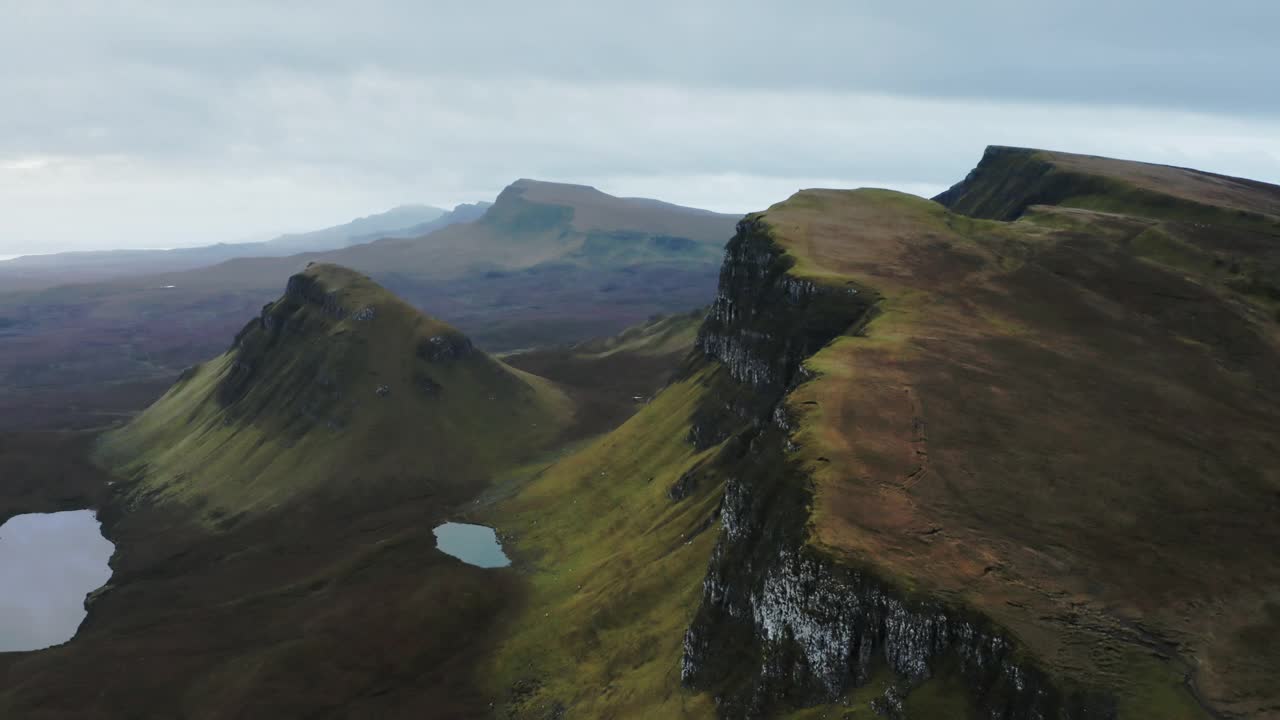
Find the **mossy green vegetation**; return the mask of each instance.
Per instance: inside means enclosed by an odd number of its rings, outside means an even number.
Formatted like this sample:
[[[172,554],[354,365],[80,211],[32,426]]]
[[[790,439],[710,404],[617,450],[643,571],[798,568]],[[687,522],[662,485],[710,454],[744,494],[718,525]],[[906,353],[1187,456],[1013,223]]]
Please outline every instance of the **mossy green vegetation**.
[[[1263,309],[1278,235],[1248,218],[1269,217],[1270,197],[1241,183],[1146,168],[1088,172],[1097,163],[1048,153],[1004,153],[951,199],[979,218],[889,190],[808,190],[747,220],[763,239],[735,245],[743,275],[767,278],[768,303],[743,298],[718,346],[727,368],[692,353],[677,379],[650,399],[651,377],[581,423],[585,399],[616,369],[645,368],[688,347],[696,318],[660,320],[608,341],[512,357],[520,372],[474,350],[453,329],[404,310],[356,275],[321,266],[245,330],[231,352],[194,370],[145,416],[105,440],[101,453],[136,478],[127,497],[194,508],[208,531],[326,492],[347,499],[376,491],[379,515],[360,529],[348,526],[345,502],[327,507],[356,548],[265,590],[237,592],[228,607],[370,583],[345,599],[358,608],[370,589],[397,588],[391,634],[400,620],[429,636],[437,592],[466,608],[475,595],[491,604],[467,625],[484,636],[483,659],[466,681],[498,717],[711,717],[751,705],[794,718],[873,718],[872,703],[900,698],[906,719],[969,718],[1043,691],[1060,717],[1079,707],[1124,720],[1264,715],[1276,706],[1277,654],[1264,638],[1277,627],[1276,434],[1280,429],[1280,336]],[[821,632],[827,605],[857,594],[872,593],[912,631],[933,632],[920,618],[946,616],[949,630],[999,650],[966,666],[956,647],[871,636],[877,666],[896,649],[929,666],[913,683],[880,665],[859,688],[835,654],[793,654],[786,632]],[[425,529],[401,522],[465,496],[454,515],[496,527],[515,565],[486,575],[435,556]],[[246,694],[308,653],[309,633],[297,632],[219,666],[192,690],[198,703],[227,691]],[[704,664],[733,666],[691,690],[680,684],[684,634],[702,619],[707,578],[735,615],[724,634],[690,634]],[[768,593],[751,585],[784,550],[832,571],[792,575]],[[755,544],[713,554],[743,572],[708,574],[708,562],[730,516]],[[1208,186],[1228,194],[1217,214],[1179,215]],[[440,579],[466,573],[459,585],[429,582],[412,571],[421,555],[431,558]],[[329,626],[328,650],[361,640],[343,618]],[[592,378],[563,392],[534,366]],[[817,606],[785,602],[810,582],[842,593],[811,593]],[[843,630],[888,634],[882,622],[844,619]],[[591,439],[613,418],[640,406],[624,424]],[[824,671],[840,676],[823,686],[797,676]],[[807,708],[788,707],[840,695],[839,702]],[[394,500],[411,495],[431,501],[401,508]],[[1151,202],[1152,184],[1177,185]],[[224,547],[205,553],[221,568]]]
[[[414,310],[361,275],[335,266],[316,265],[291,283],[291,290],[245,328],[230,351],[188,372],[161,400],[124,428],[106,435],[100,455],[127,477],[138,479],[132,490],[140,496],[187,504],[211,521],[276,506],[312,491],[359,495],[393,482],[406,491],[456,497],[456,491],[552,444],[573,416],[569,399],[550,382],[506,366],[475,349],[457,331]]]
[[[1063,692],[1113,696],[1120,718],[1204,718],[1207,713],[1185,682],[1189,658],[1168,648],[1154,655],[1147,645],[1194,630],[1154,608],[1136,608],[1152,568],[1126,565],[1141,554],[1096,554],[1134,537],[1114,523],[1147,525],[1143,541],[1183,549],[1189,538],[1155,516],[1122,517],[1131,500],[1106,499],[1119,485],[1110,483],[1085,494],[1072,489],[1096,462],[1125,462],[1126,452],[1152,458],[1163,440],[1108,424],[1096,401],[1125,396],[1131,372],[1142,372],[1125,334],[1193,366],[1198,354],[1222,352],[1223,344],[1190,325],[1179,335],[1181,315],[1157,316],[1169,329],[1151,333],[1143,300],[1131,298],[1125,280],[1177,296],[1194,277],[1220,268],[1209,251],[1169,223],[1080,209],[1041,210],[1013,223],[954,215],[937,204],[890,191],[806,191],[756,217],[788,258],[788,275],[830,289],[863,292],[875,298],[875,314],[804,363],[815,378],[792,391],[786,405],[796,421],[794,459],[813,477],[809,544],[835,561],[867,570],[910,601],[931,600],[992,619],[1016,645],[1015,661],[1045,672]],[[623,427],[580,450],[511,480],[515,491],[477,515],[512,535],[515,555],[530,571],[530,597],[492,661],[492,691],[512,714],[561,707],[583,717],[681,717],[713,714],[710,698],[679,688],[680,639],[692,611],[716,526],[674,552],[690,528],[706,526],[723,477],[678,503],[666,495],[671,483],[707,457],[688,444],[689,414],[708,384],[706,369],[664,391]],[[906,718],[969,717],[978,707],[964,678],[943,666],[923,685],[902,688]],[[899,681],[884,671],[838,703],[780,713],[781,717],[872,717],[870,703]],[[1108,379],[1095,394],[1036,408],[1049,384],[1041,372]],[[1044,463],[1064,435],[1074,439],[1059,471]],[[1064,572],[1055,556],[1067,548],[1090,557]],[[986,486],[980,479],[1016,476],[1025,486]],[[1084,432],[1088,424],[1108,427],[1108,439]],[[1177,503],[1191,502],[1195,491],[1183,483]],[[1036,417],[1038,424],[1020,430],[1015,418]],[[960,472],[968,466],[987,468],[975,476]],[[1092,297],[1109,303],[1101,316]],[[1199,391],[1177,388],[1174,399]],[[1078,325],[1085,312],[1093,328]]]
[[[704,395],[712,368],[706,368],[667,388],[617,430],[531,474],[514,497],[477,513],[477,517],[500,528],[518,565],[528,568],[530,591],[525,608],[511,620],[491,668],[485,671],[493,692],[516,718],[558,704],[572,708],[574,717],[710,717],[714,712],[709,698],[683,689],[680,682],[681,643],[701,591],[701,583],[716,534],[712,523],[721,484],[711,479],[677,502],[667,492],[683,473],[715,453],[715,448],[698,452],[686,441],[691,415]]]
[[[1222,588],[1196,574],[1227,560],[1222,549],[1257,542],[1245,535],[1212,551],[1164,514],[1185,502],[1229,517],[1214,486],[1261,497],[1267,486],[1203,467],[1170,495],[1167,480],[1181,476],[1173,463],[1159,475],[1166,480],[1159,495],[1116,500],[1121,478],[1141,478],[1134,459],[1172,457],[1159,429],[1116,422],[1103,407],[1118,398],[1173,413],[1202,392],[1235,384],[1240,371],[1274,393],[1274,370],[1253,361],[1274,336],[1229,284],[1230,265],[1190,226],[1178,220],[1046,208],[1012,224],[953,217],[938,205],[880,191],[805,191],[763,215],[777,244],[795,259],[790,273],[832,287],[870,287],[880,295],[875,318],[811,357],[805,365],[817,378],[793,391],[787,405],[798,418],[798,458],[815,479],[809,538],[816,548],[843,563],[870,568],[902,593],[961,603],[995,619],[1020,641],[1026,661],[1047,670],[1063,686],[1113,693],[1123,718],[1207,716],[1185,682],[1193,656],[1168,651],[1154,660],[1134,622],[1161,637],[1197,637],[1202,649],[1223,639],[1149,601],[1146,593],[1185,592],[1212,597]],[[1260,460],[1267,452],[1235,407],[1264,407],[1242,396],[1216,409],[1236,431],[1232,439],[1202,435],[1192,442]],[[913,690],[909,704],[949,703],[956,685],[940,682]],[[1147,567],[1138,546],[1159,546],[1161,562],[1184,566],[1186,583]],[[1201,385],[1206,361],[1236,363],[1219,384]],[[1055,592],[1078,599],[1076,621],[1057,620]],[[1160,351],[1159,372],[1133,354],[1134,343]],[[1050,390],[1050,376],[1075,388],[1069,399]],[[1131,381],[1134,374],[1163,378],[1158,388]],[[1245,574],[1261,571],[1274,578],[1275,567],[1253,562]],[[1018,483],[988,485],[982,478],[1016,477]],[[1219,318],[1212,330],[1198,319],[1206,312]],[[1117,545],[1133,542],[1134,554],[1116,553]]]
[[[641,324],[631,327],[616,335],[608,338],[576,344],[573,348],[574,354],[585,359],[600,359],[613,355],[624,354],[634,356],[658,356],[687,352],[692,346],[705,312],[702,308],[685,313],[656,316]]]

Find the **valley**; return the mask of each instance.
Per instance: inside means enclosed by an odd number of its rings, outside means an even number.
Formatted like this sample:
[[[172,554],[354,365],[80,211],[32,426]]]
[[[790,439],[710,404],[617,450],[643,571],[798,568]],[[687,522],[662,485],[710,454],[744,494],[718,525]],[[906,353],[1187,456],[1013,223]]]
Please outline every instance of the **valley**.
[[[456,221],[441,226],[417,225],[404,231],[427,233],[410,238],[353,236],[341,248],[279,257],[242,257],[211,265],[43,289],[8,292],[11,284],[0,282],[0,429],[84,429],[101,427],[150,405],[183,370],[220,352],[246,319],[277,295],[282,281],[314,261],[339,264],[366,273],[411,304],[460,327],[482,347],[493,352],[561,344],[610,335],[656,314],[686,311],[711,301],[722,245],[737,218],[643,199],[617,198],[589,187],[521,180],[508,187],[492,205],[465,206],[442,218]]]
[[[72,642],[35,653],[0,653],[0,717],[189,717],[804,718],[1160,720],[1279,717],[1280,545],[1280,187],[1198,171],[1026,148],[990,147],[969,176],[933,200],[886,190],[807,189],[742,219],[607,195],[586,187],[518,180],[480,218],[418,237],[79,288],[84,306],[56,294],[0,301],[0,316],[25,307],[6,378],[79,371],[44,367],[45,349],[145,327],[149,306],[161,318],[139,344],[160,359],[146,372],[105,348],[92,362],[118,388],[181,373],[150,406],[82,400],[97,420],[60,415],[49,426],[73,430],[0,433],[0,488],[0,517],[92,507],[114,548],[109,585],[87,599],[88,616]],[[151,287],[170,285],[203,299],[179,313]],[[192,334],[163,352],[179,325]]]

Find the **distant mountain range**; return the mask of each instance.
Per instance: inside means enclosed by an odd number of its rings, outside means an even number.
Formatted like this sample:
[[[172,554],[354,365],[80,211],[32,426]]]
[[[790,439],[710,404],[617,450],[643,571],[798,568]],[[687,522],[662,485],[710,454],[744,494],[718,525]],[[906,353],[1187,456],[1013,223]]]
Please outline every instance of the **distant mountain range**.
[[[287,234],[261,242],[229,243],[163,250],[130,249],[70,252],[22,256],[0,262],[0,290],[31,290],[63,284],[92,282],[143,274],[179,271],[214,265],[234,258],[249,257],[279,257],[305,252],[334,250],[387,237],[407,238],[423,235],[453,223],[470,221],[479,217],[490,203],[461,204],[451,211],[425,205],[402,205],[384,212],[355,219],[347,223],[309,232]]]
[[[1022,148],[990,147],[970,176],[933,200],[886,190],[808,189],[742,219],[527,179],[510,185],[481,218],[421,237],[22,295],[22,304],[0,304],[0,390],[76,381],[69,403],[99,402],[91,393],[114,377],[160,377],[196,346],[216,342],[150,408],[96,438],[94,458],[112,479],[66,465],[65,440],[33,454],[30,433],[0,433],[0,520],[25,508],[95,507],[115,548],[110,582],[86,598],[87,616],[71,642],[35,653],[0,653],[0,717],[718,718],[841,718],[1055,720],[1265,720],[1280,707],[1280,522],[1280,187],[1193,170]],[[448,520],[491,527],[513,567],[479,568],[445,553],[433,531]],[[605,340],[490,356],[481,347],[576,336],[652,309],[711,299],[710,308],[652,320]],[[0,407],[0,420],[30,421],[30,407]]]
[[[502,351],[609,335],[656,314],[685,311],[711,301],[725,244],[739,217],[645,199],[615,197],[590,187],[521,179],[506,188],[493,203],[465,204],[446,214],[398,229],[371,231],[379,223],[368,218],[334,229],[280,239],[286,246],[306,242],[340,247],[280,257],[273,240],[258,246],[267,256],[242,256],[208,265],[226,245],[187,263],[200,265],[152,271],[153,262],[171,262],[169,253],[141,254],[139,263],[98,281],[0,294],[0,426],[7,407],[23,407],[23,424],[47,411],[50,424],[59,424],[83,404],[69,398],[113,392],[120,412],[142,408],[183,368],[219,352],[247,317],[278,295],[282,281],[314,262],[338,264],[366,274],[419,309],[458,327],[486,350]],[[390,226],[408,221],[410,216],[398,212]],[[104,420],[78,417],[77,424]]]

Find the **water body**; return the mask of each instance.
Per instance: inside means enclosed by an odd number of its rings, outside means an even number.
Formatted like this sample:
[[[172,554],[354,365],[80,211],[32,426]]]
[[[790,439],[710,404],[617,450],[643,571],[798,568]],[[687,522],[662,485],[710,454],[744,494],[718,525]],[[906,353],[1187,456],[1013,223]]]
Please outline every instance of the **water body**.
[[[493,529],[485,526],[450,522],[439,526],[434,530],[439,550],[472,565],[486,568],[510,566],[510,561],[504,553]]]
[[[94,512],[86,510],[45,514],[31,514],[15,516],[0,526],[0,652],[40,649],[65,642],[72,638],[86,614],[83,604],[87,594],[105,584],[112,574],[108,564],[114,546],[104,538]]]

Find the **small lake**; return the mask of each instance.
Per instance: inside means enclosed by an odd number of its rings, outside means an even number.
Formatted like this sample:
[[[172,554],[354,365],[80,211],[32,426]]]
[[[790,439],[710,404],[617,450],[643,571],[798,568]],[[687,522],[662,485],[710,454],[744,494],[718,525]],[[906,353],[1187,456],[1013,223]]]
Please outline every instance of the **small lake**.
[[[0,652],[42,649],[71,640],[85,616],[84,601],[87,594],[104,585],[112,575],[108,563],[114,547],[101,533],[101,527],[94,512],[85,510],[44,514],[30,514],[15,516],[0,526]]]
[[[450,522],[439,526],[434,530],[439,550],[472,565],[485,568],[504,567],[510,564],[493,529],[485,526]]]

